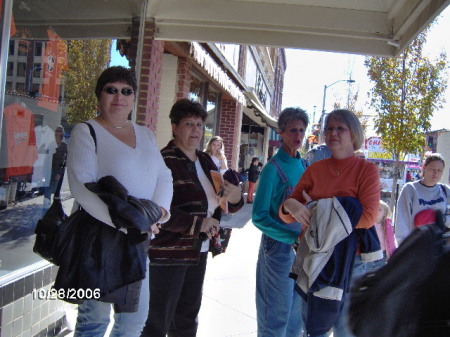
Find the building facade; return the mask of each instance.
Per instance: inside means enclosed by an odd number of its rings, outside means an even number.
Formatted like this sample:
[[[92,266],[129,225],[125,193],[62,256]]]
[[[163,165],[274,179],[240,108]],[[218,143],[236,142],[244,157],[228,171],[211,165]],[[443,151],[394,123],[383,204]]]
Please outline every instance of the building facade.
[[[0,157],[0,336],[52,336],[65,328],[67,303],[46,297],[58,270],[32,252],[35,226],[51,202],[51,184],[52,156],[56,152],[55,131],[60,124],[65,127],[66,141],[70,141],[71,126],[68,122],[68,107],[71,103],[66,98],[65,71],[71,67],[67,40],[87,38],[74,28],[45,25],[45,20],[42,16],[42,27],[35,28],[20,19],[23,10],[37,16],[43,10],[28,2],[16,3],[8,8],[12,1],[2,1],[2,41],[2,51],[0,100],[2,115]],[[208,111],[203,146],[211,136],[219,135],[224,139],[228,166],[235,169],[249,166],[251,157],[258,156],[265,163],[269,150],[269,134],[276,126],[276,117],[280,113],[285,63],[284,49],[258,46],[155,40],[157,33],[153,21],[141,21],[137,15],[129,18],[125,28],[119,27],[106,34],[102,27],[92,26],[95,38],[117,39],[117,47],[138,75],[139,89],[132,119],[155,132],[158,143],[161,148],[171,139],[171,127],[168,115],[171,107],[178,99],[185,98],[196,100]],[[61,191],[65,213],[70,213],[73,203],[66,180]],[[86,61],[94,56],[85,54]]]

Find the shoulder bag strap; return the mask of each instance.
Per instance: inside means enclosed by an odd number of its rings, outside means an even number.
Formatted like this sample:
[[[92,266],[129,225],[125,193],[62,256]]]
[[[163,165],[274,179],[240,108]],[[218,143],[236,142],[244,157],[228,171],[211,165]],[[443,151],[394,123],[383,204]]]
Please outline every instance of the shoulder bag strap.
[[[445,184],[440,184],[440,186],[443,192],[446,197],[447,198],[448,198],[446,189],[444,185]]]
[[[85,124],[89,127],[89,130],[92,137],[95,145],[96,151],[97,153],[97,142],[96,135],[95,131],[93,127],[90,123],[86,122],[82,122]]]
[[[63,179],[64,177],[66,164],[67,154],[65,154],[61,166],[62,172],[58,181],[58,183],[54,193],[54,200],[59,200],[60,198],[60,192],[62,185]],[[95,131],[92,126],[92,125],[86,122],[82,122],[88,125],[90,132],[95,144],[96,150],[97,152],[97,143]]]
[[[61,189],[64,176],[65,170],[66,165],[67,153],[65,153],[63,159],[61,166],[61,173],[58,182],[57,186],[54,193],[54,200],[59,200],[60,198],[60,191]]]

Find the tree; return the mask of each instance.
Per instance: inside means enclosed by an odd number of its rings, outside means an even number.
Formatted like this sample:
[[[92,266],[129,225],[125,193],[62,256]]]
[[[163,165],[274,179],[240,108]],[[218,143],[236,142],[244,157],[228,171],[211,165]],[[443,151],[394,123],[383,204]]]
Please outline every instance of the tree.
[[[64,72],[65,82],[65,98],[69,102],[66,115],[68,123],[73,125],[80,122],[94,117],[96,113],[97,99],[95,95],[95,88],[97,80],[102,71],[108,67],[110,60],[110,56],[111,40],[72,40],[68,42],[68,53],[69,65],[68,70]]]
[[[397,58],[370,57],[366,58],[365,62],[370,79],[374,82],[374,86],[371,90],[371,105],[378,114],[374,120],[375,130],[382,138],[382,145],[385,150],[390,153],[395,162],[393,186],[390,203],[392,209],[396,199],[395,187],[397,183],[397,177],[400,170],[400,161],[409,153],[418,153],[423,146],[425,139],[425,132],[429,130],[431,126],[430,120],[434,111],[442,107],[444,100],[443,95],[447,85],[447,58],[445,52],[442,52],[439,58],[432,61],[422,53],[426,40],[428,29],[425,29]]]

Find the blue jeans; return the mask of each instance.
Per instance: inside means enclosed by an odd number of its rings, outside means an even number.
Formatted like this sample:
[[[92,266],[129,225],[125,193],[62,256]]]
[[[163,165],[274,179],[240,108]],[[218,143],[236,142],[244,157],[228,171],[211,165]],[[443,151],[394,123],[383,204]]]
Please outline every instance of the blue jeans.
[[[343,308],[341,312],[338,320],[333,328],[333,337],[355,337],[351,332],[347,324],[347,319],[349,307],[349,291],[345,295],[344,304]],[[351,288],[354,279],[366,273],[368,268],[369,263],[363,262],[360,255],[356,255],[355,257],[350,284]]]
[[[383,251],[383,258],[379,260],[371,262],[367,262],[366,265],[366,272],[375,271],[384,266],[385,265],[387,260],[386,251]]]
[[[262,234],[256,273],[256,300],[258,333],[258,337],[298,337],[302,335],[303,328],[302,309],[302,301],[301,297],[294,289],[295,281],[288,276],[295,257],[292,245],[280,242]]]
[[[78,306],[78,314],[74,337],[104,337],[110,321],[110,315],[112,307],[112,303],[107,303],[94,300],[87,300]],[[138,311],[133,313],[114,313],[114,324],[110,333],[109,337],[139,337],[146,321],[148,314],[150,296],[149,285],[149,269],[147,266],[146,277],[142,282],[139,300]]]

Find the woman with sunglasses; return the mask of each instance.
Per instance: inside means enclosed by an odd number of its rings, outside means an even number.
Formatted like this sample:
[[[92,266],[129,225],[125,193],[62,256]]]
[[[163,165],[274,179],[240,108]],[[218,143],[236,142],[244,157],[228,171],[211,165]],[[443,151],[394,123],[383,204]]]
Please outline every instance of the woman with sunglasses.
[[[68,173],[70,189],[77,203],[88,213],[105,224],[114,227],[114,213],[110,214],[108,206],[95,194],[86,188],[85,184],[95,182],[106,176],[113,176],[127,189],[130,196],[153,201],[160,209],[162,216],[157,222],[168,221],[173,188],[171,172],[165,164],[156,143],[155,136],[149,129],[130,121],[129,116],[134,106],[137,86],[133,71],[123,67],[112,67],[103,71],[98,80],[95,90],[98,101],[98,115],[87,122],[91,125],[95,133],[95,140],[86,123],[81,123],[75,126],[72,132],[68,150]],[[110,336],[118,337],[120,336],[135,337],[139,336],[147,318],[149,303],[149,285],[147,268],[146,278],[140,282],[136,282],[113,293],[116,298],[86,300],[78,306],[78,315],[74,337],[93,336],[104,336],[110,320],[111,303],[114,304],[114,323]],[[156,224],[149,224],[144,235],[159,232]],[[146,255],[149,239],[139,244]]]

